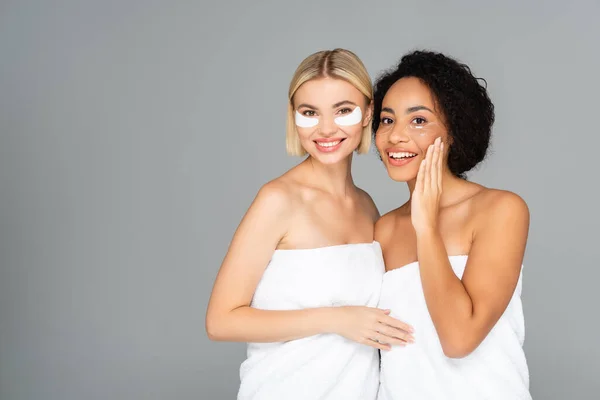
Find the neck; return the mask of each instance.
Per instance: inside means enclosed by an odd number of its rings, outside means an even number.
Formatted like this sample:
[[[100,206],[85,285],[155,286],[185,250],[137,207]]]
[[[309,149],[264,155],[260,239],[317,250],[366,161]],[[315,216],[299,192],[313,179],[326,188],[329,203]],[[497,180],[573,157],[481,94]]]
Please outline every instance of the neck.
[[[440,200],[440,208],[444,208],[445,206],[453,204],[456,200],[457,197],[461,195],[460,187],[466,182],[464,180],[455,176],[447,170],[445,169],[442,176],[442,185],[443,189],[442,194]],[[410,194],[410,198],[409,202],[412,202],[413,192],[416,185],[416,178],[407,182],[408,187]]]
[[[352,154],[347,159],[335,164],[323,164],[310,156],[303,162],[310,171],[312,184],[333,195],[343,197],[347,196],[355,187],[353,181],[351,173]]]

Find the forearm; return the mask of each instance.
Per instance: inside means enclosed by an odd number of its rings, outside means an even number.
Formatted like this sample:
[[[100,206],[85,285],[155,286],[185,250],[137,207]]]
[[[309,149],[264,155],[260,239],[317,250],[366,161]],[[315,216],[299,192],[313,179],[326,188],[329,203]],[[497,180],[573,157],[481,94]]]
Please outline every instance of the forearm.
[[[473,323],[473,303],[461,280],[457,277],[452,268],[441,236],[437,231],[432,230],[417,235],[417,252],[420,268],[421,279],[427,306],[444,350],[450,353],[461,352],[456,348],[465,346],[465,342],[470,342],[470,328]]]
[[[264,343],[273,342],[282,342],[330,332],[332,308],[314,308],[310,309],[277,311],[256,309],[248,306],[243,306],[221,315],[212,317],[207,319],[207,331],[210,338],[217,341],[246,342]]]

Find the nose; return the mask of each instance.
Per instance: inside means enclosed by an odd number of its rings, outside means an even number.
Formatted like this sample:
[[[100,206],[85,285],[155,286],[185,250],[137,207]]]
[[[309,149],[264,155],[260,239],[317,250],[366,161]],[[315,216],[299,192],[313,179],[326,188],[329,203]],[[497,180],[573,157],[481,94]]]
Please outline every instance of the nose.
[[[338,131],[338,127],[335,123],[333,117],[324,117],[321,119],[320,128],[320,132],[323,136],[328,137],[332,136]]]
[[[397,125],[395,125],[392,129],[392,130],[389,136],[389,140],[392,144],[403,143],[408,142],[410,139],[409,135],[408,135],[403,126]]]

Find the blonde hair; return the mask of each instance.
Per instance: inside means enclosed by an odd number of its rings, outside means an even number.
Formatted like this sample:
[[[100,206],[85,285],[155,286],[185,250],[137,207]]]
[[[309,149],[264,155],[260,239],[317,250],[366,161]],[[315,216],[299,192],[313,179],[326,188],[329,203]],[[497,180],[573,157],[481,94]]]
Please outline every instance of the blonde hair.
[[[348,50],[337,48],[338,49],[317,52],[304,59],[295,72],[289,87],[286,140],[286,147],[288,155],[302,156],[306,154],[306,150],[302,147],[296,128],[294,116],[293,97],[300,86],[310,80],[329,77],[346,81],[351,84],[366,97],[370,106],[373,96],[373,89],[370,77],[362,61],[352,52]],[[370,122],[363,130],[361,141],[357,149],[358,154],[365,154],[370,150],[372,129]]]

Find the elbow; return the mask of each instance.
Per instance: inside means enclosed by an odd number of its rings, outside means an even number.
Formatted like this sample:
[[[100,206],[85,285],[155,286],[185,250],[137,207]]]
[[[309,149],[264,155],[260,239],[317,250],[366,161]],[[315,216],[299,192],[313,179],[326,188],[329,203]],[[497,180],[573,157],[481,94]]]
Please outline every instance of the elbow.
[[[441,340],[442,349],[445,356],[449,358],[455,359],[459,359],[464,358],[471,354],[479,345],[475,341],[463,336],[445,340]]]
[[[222,339],[217,330],[212,326],[207,324],[206,329],[207,337],[212,341],[222,341]]]
[[[205,327],[208,338],[212,341],[225,342],[246,342],[246,338],[239,326],[243,325],[243,324],[236,315],[235,309],[233,310],[223,310],[221,309],[208,311],[206,315]]]
[[[211,321],[207,318],[205,326],[207,335],[210,341],[219,341],[220,336],[217,328],[215,325],[214,321]]]
[[[455,359],[460,359],[465,357],[469,355],[473,350],[469,349],[465,347],[455,346],[443,346],[443,351],[444,355],[448,358]]]
[[[207,335],[210,341],[226,341],[225,336],[222,328],[221,319],[215,316],[208,314],[206,318],[205,326]]]

